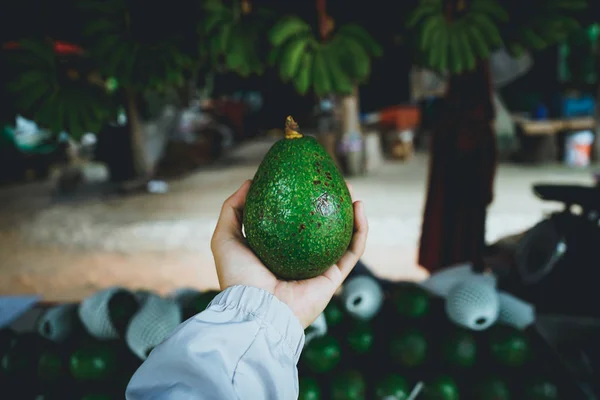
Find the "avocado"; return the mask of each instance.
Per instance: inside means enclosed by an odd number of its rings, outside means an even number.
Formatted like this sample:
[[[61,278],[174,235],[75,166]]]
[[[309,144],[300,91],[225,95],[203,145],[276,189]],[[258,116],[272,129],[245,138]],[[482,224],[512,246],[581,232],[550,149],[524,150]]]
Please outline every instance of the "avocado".
[[[524,332],[510,326],[496,325],[489,331],[489,343],[492,356],[498,363],[511,367],[519,367],[523,365],[530,359],[531,353],[530,344],[528,338]]]
[[[530,382],[526,383],[524,391],[525,394],[524,398],[528,400],[555,400],[561,398],[558,387],[551,381],[542,377],[539,377]]]
[[[299,393],[298,400],[319,400],[321,397],[321,389],[316,379],[312,377],[306,376],[299,376]]]
[[[375,341],[375,337],[373,329],[367,322],[361,321],[359,322],[355,322],[348,332],[346,337],[348,345],[355,353],[359,354],[363,354],[367,353],[371,350],[373,346]]]
[[[391,339],[389,346],[389,354],[394,362],[408,368],[419,366],[423,364],[427,358],[428,348],[428,343],[424,333],[416,328],[409,328]]]
[[[511,396],[508,384],[501,378],[494,376],[489,376],[480,380],[475,386],[472,398],[475,400],[510,400]]]
[[[442,352],[443,357],[449,365],[466,368],[474,365],[477,357],[477,344],[476,339],[471,332],[461,328],[456,328],[443,339]]]
[[[308,343],[301,356],[304,363],[311,372],[318,373],[326,373],[332,370],[340,363],[341,355],[340,345],[338,341],[335,337],[328,335],[315,338]]]
[[[278,278],[285,280],[296,280],[307,279],[320,275],[339,260],[350,244],[354,226],[354,216],[351,196],[342,175],[329,155],[316,139],[304,136],[297,132],[298,126],[291,116],[286,119],[286,137],[275,143],[265,156],[254,177],[247,196],[243,219],[244,230],[249,247]]]
[[[458,400],[460,397],[458,386],[456,382],[452,377],[445,375],[439,375],[426,382],[421,396],[419,398],[425,400]]]
[[[356,370],[347,370],[333,376],[331,380],[331,394],[330,398],[333,400],[362,400],[366,398],[366,383],[364,378],[361,373]]]
[[[374,391],[375,398],[378,400],[408,400],[410,393],[410,388],[407,380],[402,376],[396,373],[389,373],[376,381]]]

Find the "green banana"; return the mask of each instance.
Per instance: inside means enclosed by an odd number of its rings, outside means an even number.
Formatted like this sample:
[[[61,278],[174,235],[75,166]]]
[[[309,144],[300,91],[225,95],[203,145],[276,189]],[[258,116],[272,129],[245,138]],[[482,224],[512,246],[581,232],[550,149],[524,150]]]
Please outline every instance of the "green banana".
[[[312,77],[315,93],[317,96],[321,97],[329,94],[332,92],[332,88],[330,76],[324,55],[324,46],[319,46],[315,53],[314,58],[313,64]]]
[[[460,21],[456,26],[457,30],[457,34],[459,39],[458,41],[460,48],[462,60],[464,61],[464,65],[466,72],[475,69],[476,65],[476,57],[471,46],[464,21]]]
[[[547,0],[545,6],[551,8],[560,8],[564,10],[569,10],[574,11],[583,10],[588,7],[588,0]]]
[[[351,77],[347,75],[347,74],[341,66],[339,55],[336,51],[336,49],[329,44],[324,46],[324,57],[330,75],[332,89],[335,94],[342,95],[346,95],[351,94],[354,88],[354,84]]]
[[[521,35],[525,44],[534,48],[535,49],[539,50],[543,49],[549,45],[537,32],[530,28],[526,28],[521,31]]]
[[[278,46],[283,44],[286,40],[295,35],[310,32],[311,28],[305,21],[295,16],[288,16],[283,18],[270,29],[269,36],[269,40],[273,46]]]
[[[568,32],[563,28],[562,23],[558,23],[553,20],[549,18],[540,18],[532,22],[532,28],[534,28],[546,42],[551,43],[555,43],[564,40],[568,36]]]
[[[464,69],[464,61],[462,57],[462,53],[460,45],[460,38],[457,31],[455,26],[452,26],[452,29],[449,30],[449,52],[451,64],[450,63],[451,72],[454,74],[460,74]]]
[[[500,5],[498,1],[494,0],[472,0],[472,2],[470,5],[469,11],[475,13],[484,14],[501,22],[506,22],[509,20],[509,16],[505,9]]]
[[[362,45],[369,55],[375,57],[379,57],[383,55],[383,50],[381,46],[364,28],[359,25],[355,24],[345,24],[340,27],[337,34],[348,38],[349,39],[353,39],[357,42]]]
[[[231,39],[232,33],[234,29],[237,25],[232,22],[223,25],[219,33],[220,41],[220,52],[227,53],[230,49],[232,40]]]
[[[103,66],[107,74],[112,75],[120,76],[128,74],[126,73],[121,74],[124,64],[127,59],[131,58],[130,48],[124,44],[119,46],[116,46],[114,51],[111,55],[111,57],[106,59]]]
[[[297,73],[294,77],[294,82],[296,89],[300,95],[305,95],[310,87],[312,78],[312,71],[313,67],[314,55],[311,51],[306,51],[308,52],[304,52],[302,60],[301,65]]]
[[[335,47],[335,51],[339,56],[342,67],[351,78],[357,81],[362,82],[369,77],[371,66],[369,55],[362,45],[352,38],[339,35],[331,41],[331,45]]]
[[[449,63],[450,42],[449,33],[450,29],[447,28],[445,34],[441,36],[437,46],[439,54],[438,59],[439,57],[439,63],[438,68],[439,72],[444,73],[447,71]]]
[[[48,79],[50,78],[50,74],[40,69],[33,69],[20,73],[14,81],[9,83],[8,86],[11,90],[16,92],[21,91],[25,91],[31,87],[38,87],[47,86]]]
[[[473,13],[469,13],[465,16],[467,24],[471,22],[477,26],[483,34],[486,41],[491,47],[499,47],[503,45],[503,41],[497,26],[490,18],[485,15]]]
[[[428,16],[438,14],[442,14],[443,10],[443,5],[441,0],[421,0],[419,6],[411,13],[409,15],[406,21],[406,26],[410,29],[415,28],[418,23],[424,18]]]
[[[233,16],[231,12],[216,12],[209,15],[205,18],[203,22],[202,29],[204,35],[210,35],[213,31],[217,29],[223,24],[233,21]]]
[[[436,15],[426,18],[422,25],[422,29],[420,39],[420,46],[421,50],[425,50],[431,47],[433,35],[438,31],[442,29],[444,24],[446,23],[444,16],[440,14],[441,15]]]
[[[23,40],[19,42],[20,51],[29,52],[33,56],[37,57],[41,61],[45,63],[53,65],[55,61],[55,55],[52,46],[46,43],[34,40]]]
[[[285,83],[295,76],[300,67],[300,63],[303,54],[307,48],[309,41],[307,38],[300,37],[287,44],[283,53],[280,68],[280,76]]]
[[[487,43],[483,38],[483,36],[481,32],[477,26],[468,23],[466,27],[467,31],[468,37],[472,47],[477,55],[480,59],[485,60],[490,57],[490,50]]]
[[[63,118],[65,110],[65,103],[64,99],[59,97],[59,98],[55,99],[54,105],[54,109],[52,123],[49,127],[53,133],[60,133],[63,129],[64,124],[63,123]]]
[[[105,36],[101,41],[99,41],[93,51],[97,57],[104,59],[108,59],[114,53],[115,49],[123,44],[119,35],[115,34]]]
[[[118,28],[112,20],[106,19],[98,19],[89,22],[84,29],[84,35],[89,36],[104,36],[110,33],[118,30]]]
[[[27,112],[35,108],[35,105],[41,101],[46,97],[52,93],[52,88],[46,85],[39,85],[37,86],[33,86],[26,91],[16,91],[17,97],[16,101],[19,108]]]
[[[447,35],[447,25],[444,20],[444,24],[432,34],[431,45],[427,47],[427,60],[429,67],[435,70],[439,70],[440,60],[441,56],[440,41],[442,40],[443,36]]]

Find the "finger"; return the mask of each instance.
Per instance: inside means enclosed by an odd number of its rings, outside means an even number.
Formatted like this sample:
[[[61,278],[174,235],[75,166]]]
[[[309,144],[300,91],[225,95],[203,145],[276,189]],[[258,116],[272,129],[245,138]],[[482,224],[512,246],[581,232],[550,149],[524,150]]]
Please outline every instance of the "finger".
[[[354,202],[355,230],[349,248],[339,261],[337,264],[342,276],[342,280],[346,278],[363,254],[365,249],[368,232],[368,223],[364,208],[364,204],[360,201]]]
[[[246,198],[251,182],[249,179],[243,183],[241,187],[224,202],[221,211],[213,237],[213,240],[225,240],[233,238],[242,238],[242,218],[243,208],[245,204]]]
[[[357,200],[356,199],[353,186],[351,183],[347,182],[346,181],[346,185],[349,191],[351,198],[351,199],[353,203]]]

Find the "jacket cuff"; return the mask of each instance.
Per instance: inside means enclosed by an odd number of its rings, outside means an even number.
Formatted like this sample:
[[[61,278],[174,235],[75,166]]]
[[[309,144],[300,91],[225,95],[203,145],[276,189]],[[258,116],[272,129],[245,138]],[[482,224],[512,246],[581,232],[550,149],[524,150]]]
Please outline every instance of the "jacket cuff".
[[[249,286],[235,285],[226,289],[217,295],[212,301],[207,308],[215,308],[238,309],[248,314],[254,319],[260,321],[261,325],[274,330],[281,336],[284,344],[297,364],[305,341],[304,331],[298,319],[287,305],[265,290]]]

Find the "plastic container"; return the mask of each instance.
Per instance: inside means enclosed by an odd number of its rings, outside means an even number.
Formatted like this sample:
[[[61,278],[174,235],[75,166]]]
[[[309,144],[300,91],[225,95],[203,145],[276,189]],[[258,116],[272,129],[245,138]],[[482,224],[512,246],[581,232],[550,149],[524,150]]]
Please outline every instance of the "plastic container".
[[[570,166],[575,167],[584,167],[589,166],[590,162],[592,145],[594,141],[594,136],[593,132],[589,130],[577,131],[567,134],[565,141],[565,163]]]

